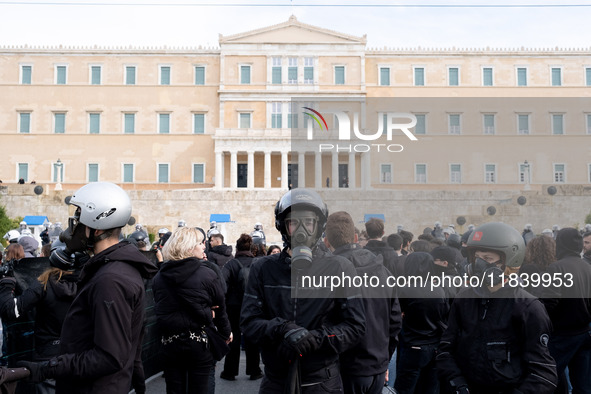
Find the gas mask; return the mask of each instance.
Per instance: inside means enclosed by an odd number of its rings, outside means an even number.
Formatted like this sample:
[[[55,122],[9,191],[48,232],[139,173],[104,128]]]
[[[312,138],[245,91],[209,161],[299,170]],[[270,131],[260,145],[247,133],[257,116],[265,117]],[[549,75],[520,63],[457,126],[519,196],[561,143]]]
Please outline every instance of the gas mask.
[[[301,269],[311,266],[312,260],[312,250],[318,240],[318,216],[315,212],[306,210],[299,211],[295,210],[289,213],[287,220],[285,218],[285,223],[287,234],[290,238],[292,255],[291,260],[294,268]]]
[[[74,253],[77,252],[85,252],[92,246],[90,241],[86,236],[86,226],[79,222],[80,213],[78,209],[74,216],[69,218],[68,223],[68,228],[60,234],[59,238],[66,246],[66,252]]]

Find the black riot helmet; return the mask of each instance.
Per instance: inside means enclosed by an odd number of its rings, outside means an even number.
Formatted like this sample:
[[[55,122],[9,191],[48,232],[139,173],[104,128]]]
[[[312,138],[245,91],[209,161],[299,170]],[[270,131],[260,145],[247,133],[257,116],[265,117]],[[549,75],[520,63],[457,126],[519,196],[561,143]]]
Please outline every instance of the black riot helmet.
[[[283,195],[281,199],[277,202],[275,209],[275,228],[282,234],[282,238],[286,245],[291,248],[298,246],[306,246],[311,249],[318,242],[324,231],[328,215],[328,210],[320,195],[314,191],[303,188],[298,188],[289,191]],[[306,212],[314,212],[316,222],[312,231],[312,227],[307,227],[307,232],[290,232],[288,228],[288,216],[294,216]],[[294,231],[298,231],[302,226],[292,227]],[[296,245],[292,245],[295,241]]]

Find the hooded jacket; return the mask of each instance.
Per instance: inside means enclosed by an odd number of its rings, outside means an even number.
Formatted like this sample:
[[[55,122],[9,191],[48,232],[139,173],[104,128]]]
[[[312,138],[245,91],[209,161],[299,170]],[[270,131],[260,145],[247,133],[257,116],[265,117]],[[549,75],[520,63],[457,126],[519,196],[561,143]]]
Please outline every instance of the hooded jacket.
[[[543,302],[552,321],[554,333],[558,335],[574,335],[581,334],[589,330],[589,325],[591,321],[591,266],[581,259],[580,254],[583,244],[581,235],[575,228],[564,228],[558,232],[556,242],[556,253],[557,261],[549,265],[547,271],[552,278],[560,278],[563,282],[564,286],[555,286],[555,279],[552,286],[543,288]]]
[[[139,252],[136,247],[128,243],[118,243],[92,257],[83,267],[78,284],[78,293],[65,317],[61,340],[61,351],[55,371],[57,383],[56,393],[118,393],[129,393],[134,367],[141,364],[141,345],[143,334],[144,312],[144,279],[150,279],[156,272],[157,268]]]
[[[207,253],[207,259],[217,264],[221,268],[230,260],[232,259],[232,245],[221,244],[223,245],[218,245],[210,249]]]
[[[168,336],[190,332],[201,332],[202,327],[214,324],[222,335],[226,338],[230,337],[230,325],[226,314],[222,281],[214,271],[206,266],[205,262],[196,258],[188,258],[180,260],[171,260],[162,264],[161,269],[154,279],[153,286],[155,301],[155,311],[159,328],[163,336]],[[217,307],[215,311],[216,318],[213,320],[212,311],[213,306]]]
[[[372,376],[380,374],[386,370],[391,357],[398,343],[398,334],[401,328],[402,320],[399,302],[393,289],[387,288],[383,298],[373,298],[378,295],[376,290],[369,287],[362,287],[362,293],[366,319],[366,332],[358,344],[340,355],[340,365],[343,375],[364,376]],[[347,244],[336,249],[333,253],[346,258],[352,262],[359,276],[378,277],[381,284],[386,284],[390,272],[382,265],[382,256],[377,256],[368,250],[362,248],[357,244]]]
[[[36,254],[38,246],[39,248],[39,243],[37,240],[30,236],[21,236],[18,241],[18,243],[22,246],[25,253],[25,258],[37,257]]]

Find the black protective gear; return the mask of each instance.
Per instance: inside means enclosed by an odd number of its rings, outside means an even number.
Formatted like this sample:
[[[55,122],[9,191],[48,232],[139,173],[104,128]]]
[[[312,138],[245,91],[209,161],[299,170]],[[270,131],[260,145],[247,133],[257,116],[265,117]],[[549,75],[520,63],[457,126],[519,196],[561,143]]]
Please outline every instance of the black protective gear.
[[[35,383],[41,382],[54,377],[56,368],[59,363],[56,357],[51,359],[52,360],[40,362],[20,361],[16,363],[17,366],[27,368],[30,372],[28,380]]]
[[[277,230],[282,234],[282,238],[288,247],[292,247],[292,237],[287,230],[285,220],[290,212],[297,210],[300,211],[314,211],[317,215],[317,221],[316,230],[305,243],[310,248],[317,243],[325,229],[328,214],[328,210],[326,205],[318,194],[312,190],[301,188],[287,191],[277,203],[275,209],[275,225]]]
[[[287,332],[285,332],[283,339],[279,347],[278,352],[279,357],[286,360],[293,360],[297,357],[302,357],[313,352],[318,349],[319,344],[315,335],[306,329],[293,323],[288,323],[286,326]]]
[[[477,227],[471,234],[468,240],[467,244],[469,256],[468,259],[470,263],[475,263],[474,254],[476,250],[490,250],[500,254],[503,259],[503,264],[509,267],[520,267],[525,257],[525,243],[520,233],[514,228],[506,224],[499,222],[490,222]]]

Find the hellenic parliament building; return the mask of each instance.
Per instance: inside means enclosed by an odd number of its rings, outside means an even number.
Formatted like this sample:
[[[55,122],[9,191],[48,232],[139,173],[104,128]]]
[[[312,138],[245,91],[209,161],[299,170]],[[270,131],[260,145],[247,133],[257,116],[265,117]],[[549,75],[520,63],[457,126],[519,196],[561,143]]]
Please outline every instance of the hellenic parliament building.
[[[273,204],[290,187],[318,188],[332,210],[348,209],[361,227],[365,218],[376,215],[384,218],[390,233],[400,224],[416,234],[437,221],[460,228],[493,220],[504,221],[519,229],[531,222],[537,232],[553,225],[582,226],[591,206],[591,49],[567,48],[368,48],[366,39],[302,23],[292,16],[287,22],[234,35],[220,35],[218,48],[52,47],[0,46],[0,180],[0,204],[6,206],[11,216],[47,215],[51,221],[65,221],[68,211],[62,200],[86,182],[111,181],[128,190],[134,202],[134,216],[142,225],[174,227],[180,218],[192,225],[206,226],[213,217],[222,222],[230,244],[257,221],[263,223],[272,241],[281,238],[273,231]],[[348,139],[336,131],[345,125],[334,109],[351,118],[350,127],[362,130]],[[399,126],[401,116],[408,125],[408,135]]]

